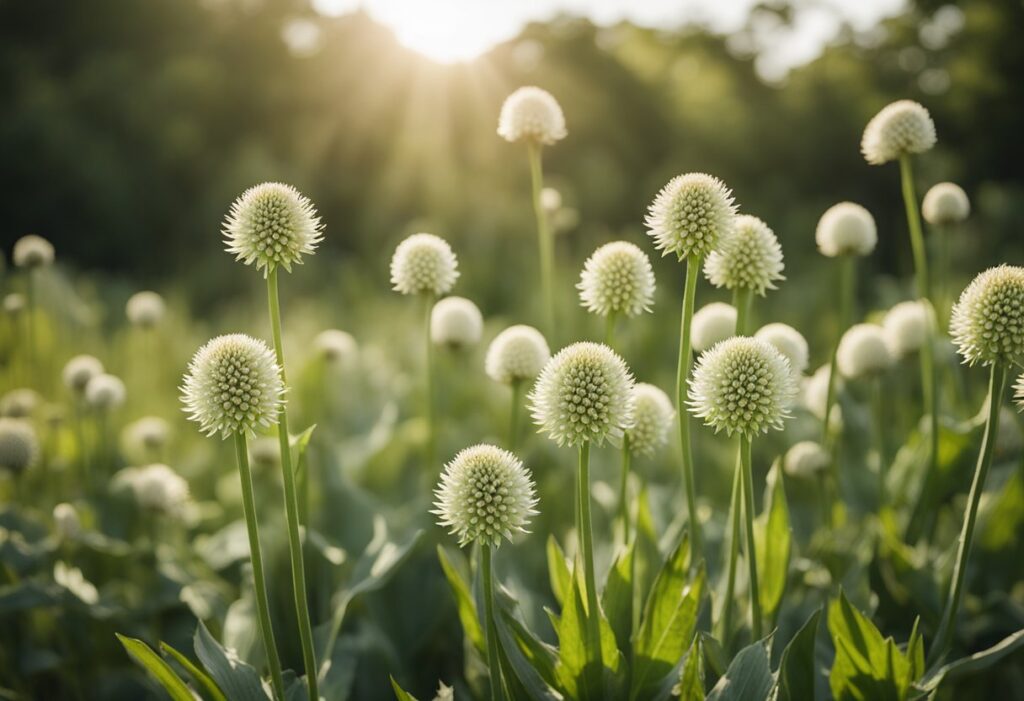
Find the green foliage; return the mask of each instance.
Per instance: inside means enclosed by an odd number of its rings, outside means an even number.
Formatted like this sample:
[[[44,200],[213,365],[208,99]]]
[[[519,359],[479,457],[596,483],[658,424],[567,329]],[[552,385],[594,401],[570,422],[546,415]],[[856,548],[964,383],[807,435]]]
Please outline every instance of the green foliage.
[[[820,608],[807,620],[785,648],[783,652],[778,671],[778,701],[798,701],[816,698],[815,689],[816,664],[815,659],[815,645],[821,613]]]
[[[791,549],[791,531],[782,470],[781,461],[777,460],[770,470],[766,481],[764,510],[762,514],[755,522],[755,539],[758,565],[760,570],[760,595],[763,615],[770,621],[774,621],[783,598],[787,581]]]
[[[188,687],[174,671],[161,657],[142,641],[117,634],[118,639],[131,657],[135,661],[153,677],[170,696],[175,701],[193,701],[193,696],[191,691]]]
[[[775,678],[770,667],[770,643],[768,639],[754,643],[742,649],[735,657],[722,677],[707,696],[708,701],[767,701],[775,685]]]

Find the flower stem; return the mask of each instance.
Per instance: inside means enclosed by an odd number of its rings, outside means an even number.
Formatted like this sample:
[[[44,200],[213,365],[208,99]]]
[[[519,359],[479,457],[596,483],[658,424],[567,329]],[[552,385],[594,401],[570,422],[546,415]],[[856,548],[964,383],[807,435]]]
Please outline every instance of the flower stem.
[[[270,616],[269,602],[260,541],[251,471],[248,456],[247,440],[244,433],[237,433],[234,438],[236,458],[239,470],[244,513],[248,534],[260,633],[262,637],[270,670],[275,699],[283,700],[285,695],[281,664],[278,654]]]
[[[514,451],[516,448],[519,429],[519,406],[521,402],[523,384],[523,380],[513,380],[511,387],[512,392],[511,397],[509,438],[508,441],[510,451]]]
[[[628,479],[631,466],[631,453],[629,436],[623,438],[622,452],[622,462],[620,491],[619,514],[622,521],[623,531],[623,543],[628,546],[630,538],[630,529],[631,531],[628,487]]]
[[[553,333],[555,326],[554,296],[553,292],[554,280],[554,253],[553,240],[541,200],[541,193],[543,182],[541,144],[531,140],[528,144],[528,154],[531,174],[533,206],[537,223],[542,295],[544,307],[544,316],[547,332]]]
[[[434,403],[433,374],[433,346],[431,336],[431,317],[434,304],[434,299],[432,295],[424,296],[426,312],[425,313],[424,338],[425,366],[424,373],[425,411],[427,422],[428,433],[425,457],[425,463],[426,473],[432,470],[435,463],[437,439],[436,422]]]
[[[494,604],[492,564],[492,546],[484,544],[480,549],[481,559],[480,558],[485,612],[484,628],[486,637],[487,659],[490,677],[491,697],[492,701],[502,701],[504,696],[503,692],[495,618]]]
[[[742,288],[736,288],[733,293],[733,305],[737,313],[737,317],[735,335],[740,336],[746,335],[751,312],[752,292],[750,289]]]
[[[998,433],[1001,398],[1005,387],[1007,370],[1003,363],[997,362],[992,365],[990,372],[988,405],[984,435],[970,492],[949,591],[942,619],[929,657],[931,666],[935,667],[941,664],[951,647],[956,618],[964,593],[966,572],[980,500],[991,462]]]
[[[855,273],[855,258],[851,255],[844,255],[839,258],[839,322],[837,335],[830,359],[830,365],[823,424],[823,445],[829,447],[833,439],[830,429],[831,413],[836,401],[837,355],[838,347],[843,335],[852,322],[855,297],[856,278]]]
[[[294,470],[291,455],[286,404],[282,403],[278,417],[278,431],[283,477],[285,508],[288,534],[293,590],[310,701],[319,701],[318,675],[306,589],[302,544],[299,528],[299,519]],[[282,383],[287,386],[282,339],[277,268],[273,267],[267,276],[268,301],[274,346]]]
[[[605,318],[605,336],[604,341],[606,345],[613,348],[614,346],[614,340],[617,316],[614,312],[610,312]]]
[[[593,646],[600,668],[604,668],[601,656],[600,622],[596,584],[593,537],[590,497],[589,459],[590,444],[587,440],[580,444],[579,452],[578,495],[580,511],[579,537],[581,545],[587,606],[587,644]]]
[[[721,616],[722,626],[718,636],[726,646],[732,631],[735,589],[741,534],[741,521],[743,512],[741,487],[742,481],[742,458],[741,453],[738,449],[732,488],[728,521],[730,531],[726,588]]]
[[[749,586],[751,602],[752,633],[755,640],[760,640],[762,636],[762,619],[753,524],[754,520],[754,508],[751,451],[751,438],[742,435],[740,442],[740,448],[743,474],[744,514],[746,537],[746,554],[749,570]]]
[[[680,342],[677,372],[677,412],[682,453],[683,477],[686,493],[689,526],[694,556],[690,560],[693,567],[699,560],[703,551],[700,525],[696,505],[694,471],[690,432],[689,415],[686,409],[688,389],[688,377],[690,369],[692,351],[691,336],[691,327],[694,310],[697,280],[700,274],[700,259],[696,256],[690,256],[687,260],[683,302],[680,327]]]
[[[880,511],[885,502],[886,492],[886,480],[888,468],[888,456],[886,446],[884,409],[885,405],[884,394],[884,376],[880,375],[872,379],[872,412],[875,425],[874,436],[876,451],[878,455],[878,506]]]

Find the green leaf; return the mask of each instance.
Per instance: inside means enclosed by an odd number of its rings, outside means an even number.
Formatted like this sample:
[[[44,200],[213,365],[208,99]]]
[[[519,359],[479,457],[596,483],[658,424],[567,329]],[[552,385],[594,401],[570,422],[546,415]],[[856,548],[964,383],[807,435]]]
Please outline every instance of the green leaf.
[[[238,658],[234,651],[226,649],[215,640],[201,621],[198,624],[194,638],[195,651],[197,656],[229,701],[253,701],[257,699],[262,701],[268,698],[259,675],[255,669]]]
[[[602,606],[614,633],[618,648],[627,652],[630,648],[629,642],[633,632],[633,564],[634,542],[619,551],[610,569],[602,597]]]
[[[571,698],[586,701],[597,701],[608,696],[605,692],[605,667],[615,673],[619,670],[619,655],[611,628],[598,605],[601,648],[600,659],[604,668],[599,664],[598,653],[587,645],[586,612],[581,576],[574,572],[570,579],[569,595],[560,617],[554,622],[559,642],[559,657],[555,671],[559,687]]]
[[[686,660],[681,670],[679,683],[673,691],[674,695],[679,696],[680,701],[705,701],[703,666],[703,651],[700,637],[696,637],[687,655]]]
[[[699,636],[701,640],[705,662],[716,677],[721,677],[725,672],[727,665],[727,661],[724,651],[720,642],[709,633],[700,631]]]
[[[770,668],[770,655],[768,638],[754,643],[742,649],[731,662],[725,674],[718,682],[707,697],[707,701],[767,701],[776,682]]]
[[[927,693],[937,690],[944,681],[966,677],[986,670],[1009,655],[1024,647],[1024,628],[1014,633],[993,646],[987,649],[945,665],[929,674],[914,687],[918,690]]]
[[[417,701],[417,699],[402,688],[394,678],[393,676],[389,676],[391,684],[396,697],[397,701]]]
[[[448,555],[442,546],[438,545],[437,552],[440,564],[454,596],[460,621],[466,636],[477,650],[483,655],[485,654],[485,640],[469,585],[452,563]]]
[[[779,684],[778,701],[807,701],[815,699],[815,642],[822,610],[818,609],[808,619],[784,649],[778,671],[778,680]]]
[[[504,673],[511,672],[530,698],[536,701],[559,701],[560,697],[551,687],[556,683],[555,666],[557,659],[557,654],[538,640],[523,626],[516,620],[511,612],[501,607],[494,621],[501,649],[509,669]]]
[[[909,684],[902,681],[909,679],[910,663],[897,648],[892,638],[884,639],[872,622],[853,607],[841,589],[839,598],[830,603],[828,614],[828,626],[835,649],[835,657],[829,680],[832,693],[836,701],[859,701],[863,699],[882,701],[898,701],[905,696]]]
[[[570,586],[570,575],[568,561],[563,551],[553,536],[548,537],[546,551],[550,584],[554,597],[560,606],[564,605],[566,593]]]
[[[634,548],[634,604],[639,614],[649,594],[650,589],[663,563],[663,557],[658,545],[658,537],[653,522],[647,488],[643,487],[637,498],[637,519]]]
[[[160,646],[161,650],[170,656],[188,672],[201,688],[205,690],[206,694],[215,701],[226,701],[226,698],[214,681],[202,670],[180,652],[167,643],[161,640]]]
[[[755,524],[755,544],[761,577],[760,588],[760,600],[764,617],[774,623],[786,587],[791,550],[791,527],[780,460],[776,460],[767,476],[764,511]]]
[[[190,689],[164,660],[143,641],[115,633],[117,637],[131,658],[154,677],[161,687],[167,691],[173,701],[196,701]]]

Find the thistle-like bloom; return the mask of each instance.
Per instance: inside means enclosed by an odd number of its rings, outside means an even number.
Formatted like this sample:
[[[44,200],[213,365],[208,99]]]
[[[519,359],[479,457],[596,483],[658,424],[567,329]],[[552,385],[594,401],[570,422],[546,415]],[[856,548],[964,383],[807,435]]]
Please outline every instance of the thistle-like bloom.
[[[436,490],[433,514],[439,515],[438,523],[458,537],[460,546],[473,542],[483,545],[497,547],[503,538],[511,540],[515,533],[524,533],[537,504],[534,485],[530,475],[520,460],[510,452],[491,445],[481,444],[461,450],[446,466]]]
[[[466,298],[453,296],[444,298],[435,304],[431,312],[430,327],[431,339],[433,343],[455,349],[465,349],[476,345],[482,336],[483,320],[480,310],[473,302]]]
[[[138,469],[131,482],[132,491],[140,508],[171,516],[180,516],[189,499],[189,490],[187,482],[171,468],[163,464],[153,464]]]
[[[396,249],[390,264],[391,281],[394,290],[406,295],[416,294],[443,295],[450,291],[459,275],[457,259],[449,244],[443,238],[427,233],[418,233],[410,236],[401,242]]]
[[[959,185],[951,182],[943,182],[935,185],[928,190],[922,202],[922,216],[930,224],[937,226],[947,225],[962,222],[970,215],[970,202],[966,193]]]
[[[142,462],[149,460],[166,446],[170,433],[170,426],[164,419],[154,416],[148,416],[139,419],[129,424],[122,430],[121,439],[122,448],[127,455]]]
[[[645,383],[637,383],[633,390],[634,407],[633,424],[626,431],[630,450],[637,454],[649,456],[667,443],[675,415],[673,404],[664,391],[653,385]]]
[[[1024,373],[1017,380],[1014,386],[1014,399],[1020,411],[1024,411]]]
[[[731,290],[740,289],[749,290],[761,296],[769,289],[776,289],[775,282],[785,279],[782,273],[784,267],[782,249],[773,231],[759,218],[749,215],[740,215],[735,218],[735,226],[732,232],[721,240],[717,249],[708,254],[704,267],[705,275],[714,286]]]
[[[805,337],[793,327],[782,323],[771,323],[764,326],[756,332],[754,337],[772,345],[787,358],[794,373],[799,376],[806,370],[809,364],[809,348]]]
[[[977,276],[962,293],[952,312],[950,327],[951,334],[959,352],[968,364],[980,363],[987,365],[996,362],[1008,363],[1018,359],[1024,352],[1024,268],[1018,266],[1001,265],[989,269]]]
[[[314,340],[314,346],[321,357],[330,364],[344,365],[349,364],[353,361],[358,353],[358,345],[353,336],[347,332],[335,329],[328,329],[319,333]]]
[[[0,418],[0,469],[5,469],[16,474],[20,473],[34,464],[39,454],[39,445],[35,431],[27,421],[11,418]]]
[[[152,328],[160,323],[165,313],[165,303],[163,297],[154,291],[141,291],[131,296],[126,304],[126,316],[130,323],[141,328]]]
[[[104,372],[104,367],[98,359],[90,355],[79,355],[70,359],[63,368],[62,379],[66,387],[79,397],[83,396],[89,381]]]
[[[870,120],[864,131],[860,150],[869,164],[879,165],[898,159],[903,155],[923,153],[929,150],[936,144],[936,132],[934,123],[927,109],[917,102],[909,100],[899,100],[888,105]]]
[[[729,436],[736,432],[749,438],[772,429],[781,430],[784,421],[789,415],[788,410],[797,392],[796,379],[787,359],[773,346],[763,341],[748,337],[735,337],[721,342],[700,356],[690,384],[688,404],[691,412],[717,431],[725,430]]]
[[[830,257],[846,255],[866,256],[873,251],[877,243],[877,230],[874,218],[866,208],[853,202],[841,202],[827,209],[818,222],[815,235],[818,248],[823,255]]]
[[[930,308],[925,304],[916,300],[897,303],[886,314],[882,323],[889,347],[896,357],[902,357],[919,350],[927,340],[930,317]]]
[[[12,257],[14,265],[19,268],[32,269],[48,266],[53,263],[55,255],[53,245],[43,237],[33,234],[29,234],[18,239],[14,244]]]
[[[846,331],[840,341],[837,351],[837,368],[844,377],[852,379],[876,375],[891,367],[893,360],[884,330],[877,324],[856,324]]]
[[[77,537],[81,534],[82,528],[81,521],[77,511],[74,506],[65,502],[56,505],[53,510],[53,516],[56,532],[59,537],[64,540],[73,539]]]
[[[718,247],[720,241],[734,231],[737,210],[731,190],[719,179],[703,173],[689,173],[677,176],[667,183],[657,195],[649,208],[645,223],[656,247],[666,255],[674,252],[680,261],[690,256],[705,257]]]
[[[29,388],[17,388],[5,393],[0,400],[0,416],[11,418],[28,418],[35,414],[41,403],[41,398],[37,392]]]
[[[655,287],[655,280],[651,264],[647,254],[634,244],[622,240],[600,246],[586,261],[577,288],[580,292],[581,303],[589,312],[604,316],[620,314],[630,317],[637,316],[651,308]]]
[[[529,396],[531,413],[540,430],[559,445],[577,446],[589,440],[600,445],[606,438],[616,442],[633,423],[633,378],[623,359],[606,345],[590,342],[578,342],[562,349],[544,367]]]
[[[535,379],[549,360],[551,356],[548,345],[543,335],[533,327],[525,325],[514,325],[504,330],[495,337],[488,348],[485,360],[485,372],[492,379],[505,385]]]
[[[264,342],[243,334],[231,334],[216,337],[200,348],[191,361],[183,383],[181,400],[190,419],[198,423],[202,432],[207,435],[219,434],[224,438],[240,433],[251,434],[276,422],[283,401],[284,389],[274,354]]]
[[[507,141],[516,142],[527,140],[547,145],[551,145],[565,137],[567,133],[564,115],[558,101],[548,92],[535,86],[526,86],[518,89],[508,96],[502,105],[497,133]]]
[[[783,469],[789,475],[804,478],[810,478],[827,469],[831,462],[831,457],[828,451],[819,443],[812,441],[803,441],[794,445],[787,451],[783,463]]]
[[[265,273],[280,265],[290,272],[292,264],[301,264],[303,255],[312,255],[322,238],[323,227],[311,201],[290,185],[274,182],[269,182],[250,187],[234,201],[225,221],[223,231],[228,252],[247,265],[254,264]]]
[[[721,302],[713,302],[704,306],[694,314],[691,325],[691,341],[693,350],[699,353],[711,348],[716,344],[735,335],[737,322],[737,311],[732,305]]]
[[[86,386],[85,399],[90,408],[102,411],[108,411],[118,408],[124,403],[126,396],[126,389],[122,380],[113,375],[105,373],[91,378]]]

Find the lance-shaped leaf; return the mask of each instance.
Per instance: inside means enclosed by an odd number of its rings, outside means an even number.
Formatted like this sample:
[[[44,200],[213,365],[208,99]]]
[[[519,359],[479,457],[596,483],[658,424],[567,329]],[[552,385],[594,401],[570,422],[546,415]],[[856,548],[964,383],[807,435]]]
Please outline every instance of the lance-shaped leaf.
[[[742,649],[736,656],[707,698],[707,701],[768,701],[775,685],[775,678],[770,669],[770,647],[769,638],[754,643]]]
[[[582,701],[599,701],[607,697],[606,669],[614,675],[620,671],[620,657],[612,630],[599,605],[597,613],[600,618],[600,635],[601,647],[600,654],[587,644],[588,639],[586,620],[587,612],[581,575],[574,574],[571,578],[567,599],[560,616],[556,618],[549,612],[559,640],[559,656],[555,671],[558,686],[568,697]]]
[[[485,654],[485,639],[479,620],[474,599],[469,585],[452,562],[444,548],[440,544],[437,548],[438,558],[455,599],[459,617],[464,633],[481,655]]]
[[[131,658],[151,675],[170,696],[173,701],[194,701],[193,693],[189,688],[166,662],[143,641],[116,634],[117,637]]]
[[[884,638],[871,621],[852,606],[841,589],[839,598],[830,603],[828,614],[828,626],[835,649],[835,657],[829,680],[832,693],[836,701],[859,701],[863,699],[882,701],[899,701],[905,697],[909,687],[910,663],[907,658],[897,647],[892,638]]]
[[[778,672],[778,701],[812,701],[815,697],[815,642],[822,609],[818,609],[807,620],[783,651]]]
[[[760,598],[763,615],[767,620],[774,622],[785,591],[791,552],[791,532],[789,512],[785,494],[783,476],[780,461],[776,460],[768,474],[765,492],[764,511],[755,524],[755,544],[760,572]]]
[[[209,632],[200,620],[194,638],[195,652],[200,661],[229,701],[263,701],[268,698],[259,675],[254,668],[242,661],[233,650],[225,649]]]
[[[570,584],[570,574],[568,561],[563,551],[553,536],[549,536],[547,542],[547,560],[550,584],[554,597],[560,606],[564,605],[565,600]]]
[[[944,681],[967,677],[987,670],[1024,646],[1024,628],[1014,633],[993,646],[987,649],[950,663],[930,672],[919,682],[915,686],[915,691],[919,692],[919,696],[933,693]]]
[[[634,542],[619,551],[609,572],[606,584],[602,594],[602,606],[614,633],[618,647],[623,651],[629,651],[629,642],[633,632],[634,607],[633,568]]]
[[[705,701],[704,682],[703,647],[699,636],[694,639],[681,671],[679,682],[672,694],[678,696],[681,701]]]

